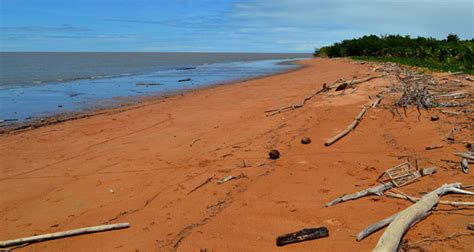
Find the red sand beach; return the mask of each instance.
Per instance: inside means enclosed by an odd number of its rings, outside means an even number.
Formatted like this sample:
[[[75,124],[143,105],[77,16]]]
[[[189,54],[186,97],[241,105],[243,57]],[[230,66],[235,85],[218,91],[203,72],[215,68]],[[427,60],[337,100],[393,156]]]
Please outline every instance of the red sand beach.
[[[391,84],[389,78],[378,78],[359,84],[357,89],[338,95],[333,91],[316,96],[302,108],[267,117],[264,111],[299,102],[304,97],[342,77],[347,80],[375,75],[373,64],[359,64],[345,59],[337,60],[315,58],[300,62],[305,66],[298,70],[253,80],[194,91],[162,100],[150,101],[120,111],[115,109],[93,116],[28,130],[0,134],[0,239],[5,240],[109,223],[130,222],[131,228],[73,237],[32,244],[17,251],[197,251],[202,248],[211,251],[370,251],[384,231],[379,231],[359,243],[354,238],[362,229],[411,205],[409,201],[385,197],[371,196],[325,208],[325,204],[339,196],[359,191],[377,184],[376,180],[382,172],[405,161],[418,159],[421,167],[438,166],[438,172],[401,188],[403,192],[418,197],[446,183],[460,182],[466,185],[474,185],[474,176],[449,167],[441,159],[459,160],[452,152],[467,150],[461,142],[449,144],[443,140],[456,123],[471,120],[463,116],[448,116],[435,109],[419,113],[414,109],[407,110],[407,117],[394,115],[382,105],[392,105],[396,94],[383,100],[381,107],[370,109],[356,129],[330,147],[323,146],[325,141],[348,126],[364,105],[371,104],[369,99]],[[473,221],[473,208],[456,208],[440,205],[433,214],[409,230],[404,239],[413,242],[430,237],[445,237],[455,232],[466,232],[466,224]],[[277,236],[304,228],[326,226],[329,230],[329,237],[278,247],[274,244]],[[429,251],[472,251],[473,235],[418,245]],[[471,129],[463,127],[455,136],[460,141],[473,141]],[[474,201],[473,197],[449,195],[442,200]],[[269,149],[279,149],[281,159],[268,160]],[[218,180],[230,175],[240,177],[218,185]],[[424,150],[427,145],[442,144],[444,149]],[[472,94],[472,82],[461,80],[465,88]],[[301,137],[311,137],[312,143],[305,145],[300,143]],[[434,113],[440,117],[438,121],[429,120]],[[210,177],[210,182],[191,191]]]

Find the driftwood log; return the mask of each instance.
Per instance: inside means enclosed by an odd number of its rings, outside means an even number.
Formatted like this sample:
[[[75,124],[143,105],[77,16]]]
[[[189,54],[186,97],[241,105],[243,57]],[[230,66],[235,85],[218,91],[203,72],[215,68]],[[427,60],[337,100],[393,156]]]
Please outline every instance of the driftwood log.
[[[292,110],[303,107],[307,101],[308,101],[314,97],[315,96],[321,93],[326,92],[330,90],[331,89],[324,84],[322,88],[319,90],[308,96],[304,97],[301,103],[288,106],[278,109],[274,109],[265,111],[265,113],[271,113],[266,116],[272,116],[283,112],[289,109],[293,109]]]
[[[278,246],[282,246],[293,243],[320,238],[329,236],[329,232],[327,228],[325,227],[318,227],[320,228],[315,228],[303,229],[299,231],[283,235],[277,237],[276,244]]]
[[[415,197],[404,194],[388,192],[387,191],[386,196],[394,198],[403,199],[409,200],[410,202],[415,203],[419,201],[421,199],[416,197]],[[446,201],[439,201],[438,203],[440,204],[454,206],[456,207],[461,206],[474,206],[474,202],[466,202]]]
[[[384,192],[390,189],[395,187],[395,186],[392,182],[388,182],[380,185],[363,190],[352,194],[346,195],[344,195],[330,202],[325,205],[327,207],[333,206],[339,203],[364,197],[366,196],[373,195],[381,196]],[[431,168],[427,168],[417,171],[419,177],[425,176],[433,174],[437,171],[437,167],[429,167]]]
[[[346,89],[346,88],[354,86],[358,84],[372,80],[372,79],[384,77],[384,76],[382,73],[381,75],[371,76],[361,79],[351,80],[353,81],[347,81],[338,85],[336,88],[336,91],[340,91]]]
[[[5,247],[9,247],[19,245],[44,241],[54,239],[72,236],[92,233],[112,230],[119,229],[127,228],[130,226],[129,223],[121,223],[117,224],[104,225],[91,227],[82,228],[66,231],[47,234],[39,235],[28,237],[11,240],[4,241],[0,241],[0,247],[4,248]]]
[[[448,193],[454,193],[474,195],[474,192],[470,192],[461,189],[461,183],[454,183],[452,184],[446,184],[425,195],[416,203],[397,214],[395,218],[391,222],[379,240],[373,251],[376,252],[396,252],[402,237],[408,230],[412,226],[430,214],[432,210],[439,202],[441,196]]]
[[[377,78],[383,77],[385,75],[378,75],[374,76],[370,76],[366,78],[360,79],[356,79],[348,82],[348,81],[339,84],[335,84],[339,81],[337,81],[333,84],[331,86],[327,86],[325,83],[321,89],[308,96],[304,97],[301,103],[287,106],[277,109],[273,109],[265,111],[265,113],[270,113],[266,116],[272,116],[283,112],[291,109],[292,110],[299,108],[302,108],[305,104],[305,103],[317,95],[321,93],[326,92],[332,89],[342,87],[345,85],[346,88],[350,83],[350,86],[356,85]]]
[[[325,146],[329,146],[337,141],[346,135],[356,127],[366,113],[368,109],[365,105],[364,107],[361,111],[356,117],[352,123],[345,129],[335,136],[331,138],[325,142]]]

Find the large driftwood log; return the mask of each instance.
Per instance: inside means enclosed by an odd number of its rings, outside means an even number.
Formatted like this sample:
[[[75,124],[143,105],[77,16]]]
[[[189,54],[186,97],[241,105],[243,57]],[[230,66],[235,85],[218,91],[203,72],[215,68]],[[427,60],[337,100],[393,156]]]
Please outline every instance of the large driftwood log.
[[[473,156],[470,152],[467,152],[463,153],[455,153],[453,154],[462,158],[473,160],[474,160],[474,154]]]
[[[366,113],[368,109],[368,108],[364,106],[364,107],[351,124],[345,129],[335,136],[331,138],[325,142],[325,146],[329,146],[337,141],[346,135],[355,128],[362,119],[362,118]]]
[[[398,248],[400,241],[403,236],[414,223],[421,220],[431,212],[433,207],[437,205],[441,196],[448,193],[456,193],[474,195],[474,192],[465,191],[460,189],[462,185],[459,183],[455,183],[451,184],[446,184],[425,195],[416,203],[402,211],[397,215],[389,225],[379,240],[373,251],[376,252],[396,252]]]
[[[374,224],[361,231],[357,236],[355,240],[360,241],[364,239],[368,236],[377,231],[387,226],[397,217],[399,213],[397,213]],[[411,225],[412,226],[413,226],[430,214],[432,213],[430,212],[425,215],[420,217],[420,219],[416,222]]]
[[[4,248],[5,247],[9,247],[23,244],[27,243],[31,243],[60,238],[71,236],[79,235],[112,230],[119,229],[128,228],[130,223],[120,223],[118,224],[103,225],[99,226],[89,227],[54,233],[39,235],[28,237],[11,240],[4,241],[0,241],[0,247]]]
[[[388,182],[380,185],[363,190],[352,194],[346,195],[344,195],[326,204],[325,206],[328,207],[335,205],[339,203],[364,197],[366,196],[373,195],[381,196],[385,191],[395,187],[395,186],[392,182]],[[419,173],[419,177],[425,176],[433,174],[437,171],[437,167],[429,167],[431,168],[427,168],[417,171]]]

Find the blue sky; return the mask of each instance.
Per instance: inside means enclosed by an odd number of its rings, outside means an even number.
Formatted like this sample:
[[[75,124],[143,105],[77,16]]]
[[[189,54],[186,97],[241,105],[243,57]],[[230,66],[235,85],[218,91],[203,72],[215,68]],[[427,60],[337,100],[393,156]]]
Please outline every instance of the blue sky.
[[[312,52],[315,48],[345,39],[371,34],[396,34],[444,38],[450,33],[455,33],[464,39],[473,38],[473,0],[215,0],[19,0],[0,0],[0,51],[150,51],[169,52],[184,51],[221,52]]]

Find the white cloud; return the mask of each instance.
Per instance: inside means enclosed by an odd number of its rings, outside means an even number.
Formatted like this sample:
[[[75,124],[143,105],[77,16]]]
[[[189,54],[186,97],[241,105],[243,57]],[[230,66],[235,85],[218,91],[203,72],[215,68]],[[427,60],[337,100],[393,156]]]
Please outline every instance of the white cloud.
[[[269,42],[276,40],[293,40],[292,47],[302,51],[310,47],[309,41],[314,41],[313,48],[342,40],[369,34],[383,35],[388,34],[398,34],[416,36],[429,36],[439,38],[444,38],[451,33],[457,33],[461,38],[468,39],[473,38],[473,1],[469,0],[358,0],[351,1],[346,0],[256,0],[252,1],[241,1],[233,5],[233,9],[229,15],[233,20],[243,26],[257,26],[261,34],[270,37]]]

